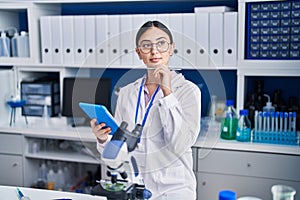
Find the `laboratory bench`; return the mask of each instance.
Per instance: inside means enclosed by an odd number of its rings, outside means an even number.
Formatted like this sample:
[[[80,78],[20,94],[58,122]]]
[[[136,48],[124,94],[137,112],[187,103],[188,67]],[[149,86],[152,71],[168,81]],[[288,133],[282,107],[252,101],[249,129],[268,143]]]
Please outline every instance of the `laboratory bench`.
[[[280,145],[248,142],[241,142],[220,139],[219,133],[200,133],[197,141],[193,147],[194,171],[198,182],[197,189],[198,199],[217,199],[217,195],[220,190],[229,189],[236,191],[238,196],[252,195],[264,199],[271,199],[271,186],[279,183],[292,186],[300,193],[300,175],[299,171],[300,161],[300,150],[299,146]],[[40,166],[41,160],[54,160],[56,161],[78,163],[80,169],[95,167],[101,165],[100,157],[96,149],[96,140],[89,127],[73,127],[65,125],[64,120],[56,119],[46,127],[38,123],[30,124],[26,127],[25,123],[15,124],[12,128],[8,125],[0,126],[0,159],[2,164],[0,168],[1,172],[6,172],[0,174],[0,184],[5,185],[16,185],[28,187],[37,179],[37,170]],[[73,151],[61,149],[32,149],[32,145],[35,141],[41,144],[45,141],[57,140],[59,141],[78,142],[84,145],[82,149],[77,151]],[[298,199],[300,194],[295,194]]]

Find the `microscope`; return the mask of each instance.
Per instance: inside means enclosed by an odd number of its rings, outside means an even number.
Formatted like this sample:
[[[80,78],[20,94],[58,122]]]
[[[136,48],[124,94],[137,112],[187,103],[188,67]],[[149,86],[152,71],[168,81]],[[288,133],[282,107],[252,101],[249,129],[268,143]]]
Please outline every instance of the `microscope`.
[[[151,197],[151,192],[145,188],[142,178],[139,173],[137,163],[135,159],[131,154],[135,149],[137,147],[140,136],[141,136],[142,126],[138,124],[135,127],[131,132],[127,130],[128,123],[122,122],[118,129],[113,135],[112,139],[106,144],[103,152],[100,159],[104,162],[107,167],[107,174],[110,180],[103,180],[99,181],[99,184],[94,187],[91,192],[92,195],[106,196],[108,200],[125,200],[148,199]]]

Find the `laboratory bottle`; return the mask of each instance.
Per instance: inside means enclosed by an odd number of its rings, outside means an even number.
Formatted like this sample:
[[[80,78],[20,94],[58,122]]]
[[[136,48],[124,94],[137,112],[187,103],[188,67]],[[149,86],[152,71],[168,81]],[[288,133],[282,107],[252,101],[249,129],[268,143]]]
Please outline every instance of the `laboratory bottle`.
[[[54,190],[56,186],[55,187],[56,181],[56,175],[53,169],[50,169],[47,175],[47,189],[52,190]]]
[[[17,44],[18,40],[17,42],[19,36],[18,32],[15,32],[14,35],[11,40],[12,55],[12,57],[18,57],[18,53]]]
[[[50,116],[49,117],[48,106],[52,105],[51,104],[51,98],[50,96],[46,96],[44,102],[43,116],[44,124],[46,127],[49,126]]]
[[[47,177],[48,169],[45,163],[42,163],[40,167],[39,168],[38,175],[38,179],[43,180],[45,182],[47,182]]]
[[[276,107],[272,106],[272,101],[271,103],[269,95],[264,94],[264,96],[268,98],[268,100],[266,104],[263,108],[263,112],[266,112],[270,114],[273,112],[275,112],[275,108]]]
[[[5,32],[1,32],[1,36],[0,39],[1,37],[0,46],[0,57],[10,57],[10,39],[7,37]]]
[[[256,80],[255,83],[255,92],[256,98],[258,109],[258,110],[262,110],[263,106],[266,104],[267,100],[265,96],[264,95],[264,81],[262,80]]]
[[[287,185],[273,185],[271,188],[272,195],[272,199],[275,200],[294,200],[295,194],[296,194],[296,190],[294,188]]]
[[[248,118],[248,110],[246,109],[242,110],[240,110],[240,116],[238,122],[237,130],[236,135],[236,140],[238,141],[245,142],[249,142],[251,139],[251,123],[249,119]]]
[[[63,171],[60,167],[57,173],[57,176],[56,189],[62,191],[64,190],[65,184],[65,176]]]
[[[227,100],[226,102],[226,106],[224,112],[224,117],[221,122],[221,138],[224,139],[232,140],[236,138],[236,131],[238,119],[237,118],[237,114],[234,107],[233,108],[234,102],[233,100]]]
[[[17,47],[18,57],[29,57],[29,40],[28,33],[24,31],[21,31],[20,35],[17,39]]]
[[[254,119],[255,111],[258,110],[258,106],[256,105],[256,101],[255,97],[256,98],[255,94],[253,94],[249,96],[248,100],[245,105],[245,109],[248,109],[248,117],[251,123],[251,126],[254,127]]]

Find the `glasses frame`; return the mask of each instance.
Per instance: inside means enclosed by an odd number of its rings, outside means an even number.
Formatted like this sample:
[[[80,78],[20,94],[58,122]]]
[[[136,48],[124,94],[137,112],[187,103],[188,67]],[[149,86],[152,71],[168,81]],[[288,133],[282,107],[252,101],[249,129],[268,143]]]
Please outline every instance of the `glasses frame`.
[[[155,43],[152,43],[148,42],[151,44],[151,48],[148,49],[148,52],[144,52],[141,47],[143,42],[143,40],[141,43],[138,47],[141,52],[145,54],[149,54],[154,47],[155,44],[155,46],[157,51],[161,53],[165,53],[166,52],[170,49],[170,45],[171,43],[164,40],[160,41],[159,41]],[[167,46],[166,50],[162,51],[159,49],[158,48],[157,44],[161,42],[162,42],[162,41],[166,43],[167,43],[168,46]]]

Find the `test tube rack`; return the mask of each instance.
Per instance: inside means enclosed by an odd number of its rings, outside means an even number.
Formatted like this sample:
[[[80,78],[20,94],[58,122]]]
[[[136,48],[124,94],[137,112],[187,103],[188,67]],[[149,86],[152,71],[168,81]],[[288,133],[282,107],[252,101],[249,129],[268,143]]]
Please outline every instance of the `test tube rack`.
[[[284,132],[266,131],[256,131],[258,132],[253,131],[252,134],[252,142],[267,143],[277,144],[292,145],[299,145],[300,135],[300,133],[295,131],[293,132]]]

